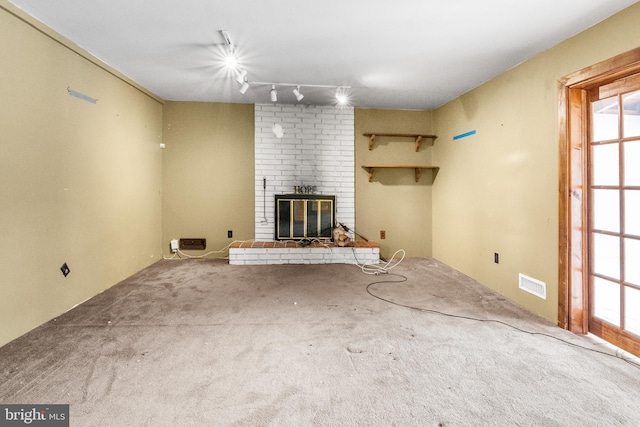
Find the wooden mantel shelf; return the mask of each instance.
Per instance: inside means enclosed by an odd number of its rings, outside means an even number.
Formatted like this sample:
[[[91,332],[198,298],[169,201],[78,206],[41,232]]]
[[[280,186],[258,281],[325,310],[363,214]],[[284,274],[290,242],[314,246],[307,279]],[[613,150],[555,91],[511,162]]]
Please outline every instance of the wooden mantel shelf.
[[[371,182],[372,180],[374,170],[378,168],[406,169],[415,169],[415,181],[418,182],[421,175],[421,171],[424,169],[433,170],[439,170],[439,167],[435,166],[427,166],[405,165],[364,165],[361,167],[369,173],[369,177],[368,181]]]
[[[399,133],[363,133],[363,135],[369,137],[369,150],[372,150],[374,145],[376,136],[387,137],[394,137],[413,138],[415,142],[415,151],[418,152],[420,148],[423,138],[429,138],[434,140],[438,137],[435,135],[421,134]]]

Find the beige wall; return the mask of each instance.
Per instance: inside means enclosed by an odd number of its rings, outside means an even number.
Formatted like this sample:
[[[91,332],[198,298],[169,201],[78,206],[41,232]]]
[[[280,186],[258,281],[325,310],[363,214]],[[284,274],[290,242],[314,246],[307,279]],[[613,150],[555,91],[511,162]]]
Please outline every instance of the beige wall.
[[[24,16],[5,0],[0,1],[0,197],[0,346],[120,281],[169,253],[169,239],[185,237],[207,237],[209,251],[228,245],[227,230],[234,230],[234,239],[252,239],[254,232],[254,105],[170,102],[164,105],[74,46],[76,53],[6,11]],[[396,249],[405,248],[408,256],[427,257],[432,255],[553,321],[557,317],[558,185],[557,79],[569,73],[640,45],[640,3],[432,112],[355,109],[356,189],[356,226],[359,233],[381,243],[383,256],[390,257]],[[379,171],[370,184],[361,164],[428,164],[432,162],[442,168],[433,182],[426,175],[416,184],[411,170]],[[365,132],[437,133],[438,139],[416,154],[410,141],[383,137],[370,152]],[[546,302],[516,289],[518,271],[542,280],[549,286]],[[95,105],[68,95],[69,87],[99,100]],[[474,129],[478,134],[453,143],[452,136]],[[68,262],[72,273],[65,279],[58,268]],[[500,253],[501,264],[493,264],[493,252]],[[387,230],[387,240],[379,240],[379,230]]]
[[[186,251],[192,256],[223,248],[234,240],[254,239],[254,106],[250,104],[203,103],[187,102],[169,102],[164,105],[163,135],[166,146],[163,156],[163,236],[162,241],[164,254],[168,255],[170,240],[182,238],[207,238],[207,247],[205,251]],[[227,239],[227,230],[233,230],[233,239]],[[218,256],[227,256],[225,251]]]
[[[552,321],[557,321],[558,266],[558,81],[561,77],[640,45],[640,3],[543,53],[445,105],[435,111],[436,131],[439,137],[434,147],[434,162],[442,167],[433,186],[433,253],[435,257]],[[547,282],[547,299],[543,300],[518,289],[518,272]],[[454,141],[452,136],[476,129],[478,135]],[[493,258],[494,251],[500,254],[500,264],[495,264]]]
[[[21,14],[3,0],[0,7],[0,219],[0,346],[60,314],[154,262],[160,258],[161,157],[162,107],[160,103],[10,14],[5,8]],[[69,95],[66,88],[71,88],[99,100],[95,105]],[[66,261],[72,272],[65,278],[59,269]]]
[[[430,165],[433,147],[431,140],[425,140],[420,151],[416,152],[414,143],[411,138],[381,137],[377,138],[374,148],[369,150],[369,138],[362,133],[375,132],[398,133],[420,133],[433,134],[432,112],[365,109],[356,108],[354,112],[355,116],[355,154],[356,232],[380,244],[382,257],[390,258],[398,249],[405,249],[407,257],[431,257],[431,235],[432,183],[431,174],[427,171],[416,184],[414,169],[386,170],[375,171],[372,182],[368,182],[368,173],[360,166],[368,164]],[[380,240],[380,230],[386,231],[386,240]]]

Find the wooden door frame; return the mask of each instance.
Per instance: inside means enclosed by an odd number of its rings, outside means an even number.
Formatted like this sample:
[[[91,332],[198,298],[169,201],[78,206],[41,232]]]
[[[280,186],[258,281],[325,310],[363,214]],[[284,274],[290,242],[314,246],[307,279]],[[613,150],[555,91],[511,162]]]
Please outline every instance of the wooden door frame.
[[[559,92],[558,108],[559,116],[559,229],[558,326],[578,334],[588,333],[589,304],[588,295],[588,271],[584,271],[588,257],[587,248],[587,227],[582,224],[583,219],[587,217],[587,200],[589,193],[586,187],[588,172],[584,157],[588,148],[587,141],[587,124],[588,104],[586,94],[587,90],[622,77],[640,72],[640,47],[639,47],[571,74],[560,79],[558,84]]]

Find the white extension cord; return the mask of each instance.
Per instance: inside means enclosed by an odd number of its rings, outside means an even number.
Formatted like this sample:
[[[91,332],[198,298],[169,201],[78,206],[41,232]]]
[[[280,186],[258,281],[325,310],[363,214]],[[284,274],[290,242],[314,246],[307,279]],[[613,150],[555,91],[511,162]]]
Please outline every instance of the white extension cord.
[[[391,270],[400,264],[404,259],[406,254],[404,249],[398,249],[392,256],[389,261],[382,265],[380,264],[360,264],[356,256],[356,263],[361,269],[363,273],[371,275],[375,275],[388,274],[390,270]],[[394,262],[394,260],[399,253],[402,254],[400,259]],[[355,256],[355,250],[354,252],[354,258]]]
[[[222,253],[228,250],[231,245],[235,243],[242,243],[245,241],[233,241],[223,248],[219,250],[210,251],[204,254],[200,255],[190,255],[183,252],[179,249],[176,250],[171,257],[163,257],[163,259],[193,259],[204,258],[212,254],[217,254]]]

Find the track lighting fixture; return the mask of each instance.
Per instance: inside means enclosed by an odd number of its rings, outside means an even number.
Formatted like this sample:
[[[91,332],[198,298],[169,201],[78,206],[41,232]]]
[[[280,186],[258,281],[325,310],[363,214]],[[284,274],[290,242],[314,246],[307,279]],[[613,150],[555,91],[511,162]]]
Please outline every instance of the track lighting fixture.
[[[227,46],[227,52],[225,57],[224,62],[227,68],[232,69],[236,69],[238,62],[233,44],[231,41],[229,33],[223,30],[221,32]]]
[[[293,89],[293,93],[295,96],[297,100],[297,101],[301,101],[304,97],[305,96],[301,93],[300,92],[300,86],[295,86],[297,87]]]
[[[247,73],[243,72],[244,79],[241,84],[239,91],[243,96],[246,93],[250,86],[270,86],[269,93],[270,100],[274,103],[278,101],[278,95],[276,86],[294,87],[292,92],[298,102],[301,102],[305,95],[301,93],[300,88],[302,85],[287,83],[254,82],[250,82],[246,77]],[[335,95],[336,105],[340,107],[345,107],[349,106],[350,102],[348,94],[350,87],[346,86],[315,85],[312,84],[303,86],[308,87],[324,89],[336,89]],[[288,100],[284,100],[285,104]]]
[[[235,53],[235,47],[232,42],[228,31],[222,30],[220,32],[223,36],[226,47],[226,53],[224,61],[229,70],[234,70],[229,74],[234,76],[234,79],[240,84],[239,91],[243,96],[248,90],[250,86],[256,87],[259,86],[270,86],[269,93],[270,100],[274,103],[278,101],[278,96],[276,86],[283,87],[293,87],[292,92],[297,102],[301,102],[305,96],[300,90],[301,86],[304,86],[306,90],[310,88],[319,89],[332,89],[337,91],[335,95],[337,105],[341,107],[345,107],[349,105],[350,101],[348,95],[349,86],[324,85],[320,84],[307,84],[274,82],[266,82],[250,81],[246,70],[239,67],[239,63],[238,58]],[[285,93],[285,98],[282,102],[288,102],[288,98]],[[311,98],[314,98],[314,91],[311,91]],[[327,101],[320,101],[324,103]]]
[[[239,92],[243,95],[245,94],[249,87],[249,85],[248,81],[245,80],[242,84],[239,90]]]
[[[352,88],[349,86],[322,85],[316,84],[301,84],[295,83],[275,82],[251,81],[247,81],[252,87],[261,86],[270,86],[269,92],[270,98],[272,102],[277,102],[278,99],[276,87],[293,87],[292,93],[297,101],[297,102],[301,102],[305,95],[301,93],[300,87],[304,86],[306,88],[329,89],[336,90],[335,95],[336,102],[339,106],[344,107],[348,106],[350,102],[348,95],[348,91]],[[287,103],[288,99],[284,99],[283,102]]]
[[[225,30],[222,30],[220,31],[224,39],[226,44],[230,50],[233,50],[233,44],[230,37],[229,32]]]
[[[342,87],[337,89],[336,94],[337,105],[343,107],[347,106],[349,103],[349,99],[346,92],[344,87]]]
[[[221,30],[221,33],[224,39],[227,48],[227,52],[224,61],[226,67],[236,73],[235,80],[241,85],[239,91],[243,96],[249,88],[249,84],[247,76],[247,71],[238,67],[238,60],[235,54],[235,49],[228,32],[224,30]]]
[[[228,52],[224,60],[225,66],[229,69],[234,69],[237,67],[238,63],[236,56],[232,52]]]
[[[247,72],[248,71],[242,69],[238,70],[238,73],[236,77],[236,81],[241,84],[243,84],[247,78]]]

